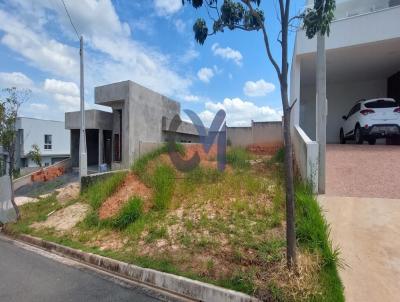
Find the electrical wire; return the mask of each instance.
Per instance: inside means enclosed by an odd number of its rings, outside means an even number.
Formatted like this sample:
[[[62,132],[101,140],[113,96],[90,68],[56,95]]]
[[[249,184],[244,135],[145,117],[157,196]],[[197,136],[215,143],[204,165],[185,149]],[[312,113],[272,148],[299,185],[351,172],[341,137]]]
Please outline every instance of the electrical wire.
[[[65,0],[61,0],[61,1],[63,5],[67,15],[74,30],[77,36],[78,40],[80,40],[80,35],[79,35],[77,30],[73,22],[68,10],[66,5],[64,1]]]

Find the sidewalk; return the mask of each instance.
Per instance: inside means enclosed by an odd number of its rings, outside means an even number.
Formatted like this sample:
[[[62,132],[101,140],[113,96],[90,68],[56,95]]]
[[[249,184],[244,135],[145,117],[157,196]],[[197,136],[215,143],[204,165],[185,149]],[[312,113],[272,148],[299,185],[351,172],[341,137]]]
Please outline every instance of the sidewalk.
[[[340,246],[340,258],[344,260],[346,266],[339,271],[345,288],[346,302],[392,302],[399,301],[400,289],[400,199],[369,198],[339,197],[320,195],[318,199],[328,222],[331,226],[331,237],[334,247]]]

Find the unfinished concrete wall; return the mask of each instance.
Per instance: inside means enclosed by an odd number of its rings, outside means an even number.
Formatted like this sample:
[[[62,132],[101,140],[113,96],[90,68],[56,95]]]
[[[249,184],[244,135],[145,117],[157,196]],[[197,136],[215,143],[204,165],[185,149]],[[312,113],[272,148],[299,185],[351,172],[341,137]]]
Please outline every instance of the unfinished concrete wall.
[[[172,119],[176,114],[180,114],[180,104],[171,100],[166,97],[133,82],[129,81],[129,106],[130,126],[129,137],[130,153],[129,162],[132,162],[139,157],[139,142],[163,142],[162,122],[162,118]]]
[[[247,146],[253,143],[252,134],[252,128],[250,127],[227,127],[227,137],[228,143],[229,141],[232,146],[243,146],[241,147]]]
[[[267,144],[282,143],[283,141],[282,122],[278,121],[276,122],[253,122],[252,128],[253,132],[253,143],[256,144]]]
[[[251,127],[227,127],[227,138],[232,146],[240,146],[244,147],[253,144],[283,144],[282,127],[282,122],[253,122]]]

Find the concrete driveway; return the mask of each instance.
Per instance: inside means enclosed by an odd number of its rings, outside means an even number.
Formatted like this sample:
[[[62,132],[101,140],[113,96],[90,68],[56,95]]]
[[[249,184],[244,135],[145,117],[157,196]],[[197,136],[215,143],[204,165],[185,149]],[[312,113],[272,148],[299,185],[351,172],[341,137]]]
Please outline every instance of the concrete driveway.
[[[320,195],[318,198],[327,219],[331,226],[331,238],[334,245],[340,248],[342,258],[347,265],[339,271],[345,288],[346,302],[381,302],[400,301],[400,199],[371,198],[361,197],[339,197]]]
[[[376,145],[372,146],[367,144],[360,145],[350,144],[344,145],[327,145],[326,164],[326,195],[337,196],[367,197],[386,198],[393,198],[400,199],[400,146],[392,145]]]

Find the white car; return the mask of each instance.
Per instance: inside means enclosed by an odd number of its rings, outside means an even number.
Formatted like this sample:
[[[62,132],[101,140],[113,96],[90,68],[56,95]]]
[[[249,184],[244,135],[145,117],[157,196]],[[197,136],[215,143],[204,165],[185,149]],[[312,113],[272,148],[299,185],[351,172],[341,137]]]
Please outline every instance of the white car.
[[[371,145],[375,144],[377,138],[382,138],[400,135],[400,105],[393,98],[376,98],[378,99],[362,100],[358,101],[349,112],[347,116],[343,116],[344,122],[342,127],[340,130],[340,143],[345,144],[347,140],[354,140],[358,144],[362,144],[366,140]]]

